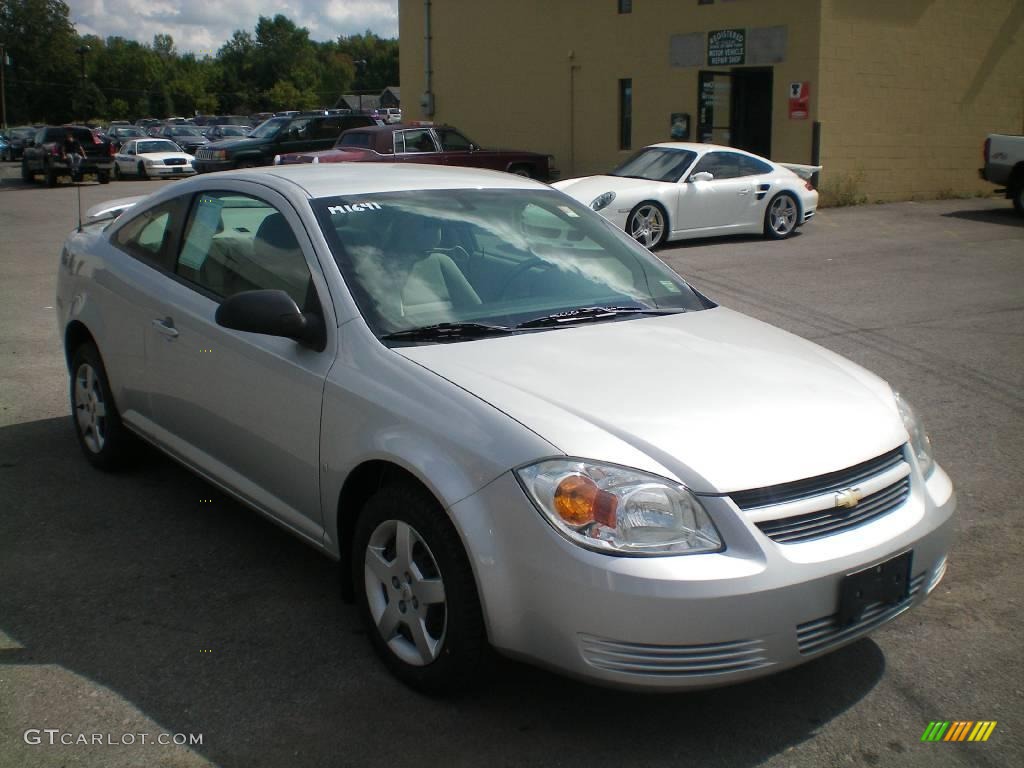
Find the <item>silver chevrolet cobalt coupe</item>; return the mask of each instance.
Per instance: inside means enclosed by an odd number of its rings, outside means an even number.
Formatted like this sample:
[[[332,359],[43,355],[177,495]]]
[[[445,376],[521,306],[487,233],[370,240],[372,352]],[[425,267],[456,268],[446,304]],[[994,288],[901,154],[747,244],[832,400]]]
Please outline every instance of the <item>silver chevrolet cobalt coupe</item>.
[[[140,437],[339,562],[376,649],[394,674],[421,691],[455,691],[476,679],[491,649],[601,684],[664,690],[732,683],[794,666],[852,641],[923,601],[942,579],[954,525],[955,493],[909,403],[881,379],[819,346],[717,305],[584,205],[538,182],[494,172],[420,165],[340,164],[281,167],[201,176],[109,209],[68,239],[61,256],[57,303],[68,365],[73,419],[85,457],[100,469],[115,469]]]

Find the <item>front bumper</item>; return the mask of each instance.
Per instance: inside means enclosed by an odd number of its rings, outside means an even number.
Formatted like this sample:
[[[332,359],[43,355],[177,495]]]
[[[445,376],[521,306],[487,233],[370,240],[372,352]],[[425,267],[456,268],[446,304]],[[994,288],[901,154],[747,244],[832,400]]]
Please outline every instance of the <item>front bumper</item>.
[[[196,171],[200,173],[213,172],[232,169],[234,166],[234,161],[229,159],[227,160],[199,160],[197,159],[193,161],[193,166]]]
[[[193,175],[197,172],[191,165],[169,166],[152,165],[146,167],[147,174],[154,176],[171,176],[176,177]]]
[[[533,507],[510,472],[449,509],[472,559],[491,642],[499,651],[596,683],[624,688],[670,690],[716,686],[750,679],[792,667],[857,639],[925,599],[942,578],[953,533],[956,501],[949,478],[937,466],[927,483],[917,476],[909,499],[899,510],[851,531],[802,544],[778,544],[765,537],[725,496],[701,498],[726,540],[727,550],[714,554],[646,558],[610,556],[586,550],[561,538]],[[913,550],[911,597],[898,605],[869,607],[855,624],[841,628],[836,621],[841,578],[909,550]]]

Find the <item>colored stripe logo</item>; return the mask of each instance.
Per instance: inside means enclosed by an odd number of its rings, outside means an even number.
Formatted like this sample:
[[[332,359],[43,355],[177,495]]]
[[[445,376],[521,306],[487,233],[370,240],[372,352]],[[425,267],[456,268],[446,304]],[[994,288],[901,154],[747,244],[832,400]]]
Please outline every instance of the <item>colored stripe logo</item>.
[[[933,721],[928,724],[921,737],[921,742],[931,742],[946,741],[961,742],[965,741],[978,742],[988,741],[998,721]]]

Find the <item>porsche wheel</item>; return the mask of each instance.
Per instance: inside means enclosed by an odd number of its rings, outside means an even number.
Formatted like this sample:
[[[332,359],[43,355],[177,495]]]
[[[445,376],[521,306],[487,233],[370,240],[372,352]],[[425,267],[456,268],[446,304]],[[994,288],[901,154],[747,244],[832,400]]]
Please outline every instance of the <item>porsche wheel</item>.
[[[799,218],[799,207],[797,201],[791,194],[784,192],[774,197],[768,205],[765,216],[764,232],[766,237],[770,239],[786,239],[796,230]]]
[[[655,202],[647,201],[636,206],[631,212],[628,217],[625,231],[636,240],[649,249],[653,249],[661,245],[667,237],[667,216],[662,206]]]

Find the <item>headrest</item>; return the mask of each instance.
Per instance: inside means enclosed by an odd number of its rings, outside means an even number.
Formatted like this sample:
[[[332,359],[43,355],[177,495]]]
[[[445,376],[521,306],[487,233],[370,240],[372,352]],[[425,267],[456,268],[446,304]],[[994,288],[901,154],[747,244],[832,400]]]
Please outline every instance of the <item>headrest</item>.
[[[400,253],[422,253],[439,247],[441,239],[441,226],[438,220],[425,217],[416,216],[399,220],[394,223],[394,233],[391,243],[391,249]]]
[[[274,212],[262,220],[255,239],[273,247],[284,250],[294,250],[299,248],[293,232],[281,212]]]

